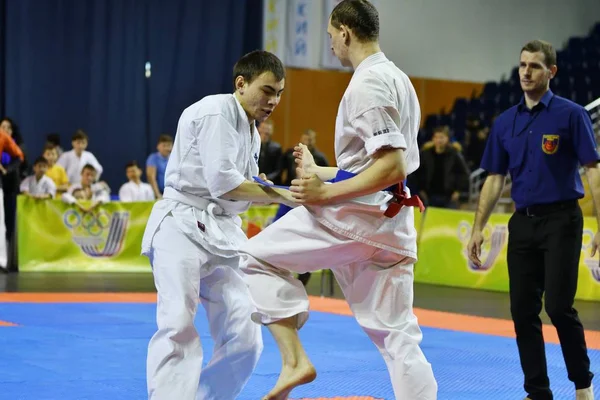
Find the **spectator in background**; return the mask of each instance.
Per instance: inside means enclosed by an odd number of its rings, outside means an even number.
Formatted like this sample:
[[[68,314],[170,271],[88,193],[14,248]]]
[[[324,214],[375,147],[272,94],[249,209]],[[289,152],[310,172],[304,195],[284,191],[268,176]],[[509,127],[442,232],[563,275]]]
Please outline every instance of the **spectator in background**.
[[[259,124],[258,129],[261,140],[260,156],[258,161],[259,165],[259,171],[265,174],[270,181],[277,185],[281,184],[281,176],[282,148],[280,144],[271,140],[273,133],[273,129],[274,125],[272,120],[267,120]]]
[[[132,202],[155,201],[155,195],[152,186],[147,183],[142,182],[141,179],[142,172],[135,160],[126,164],[126,175],[128,179],[128,182],[122,185],[119,191],[119,200],[122,202]]]
[[[3,152],[1,163],[7,172],[1,176],[3,192],[3,200],[6,232],[5,234],[6,238],[11,245],[11,249],[8,252],[8,260],[7,267],[10,269],[16,269],[15,257],[16,253],[16,241],[15,232],[17,205],[17,197],[19,193],[19,187],[22,179],[27,176],[29,167],[27,160],[26,152],[23,139],[17,124],[9,118],[5,117],[0,121],[0,125],[4,126],[5,131],[11,136],[12,140],[21,150],[24,158],[12,157],[8,152]]]
[[[43,157],[47,160],[48,164],[46,175],[52,180],[56,187],[58,198],[60,198],[62,194],[68,190],[69,186],[69,182],[68,177],[66,171],[62,166],[57,164],[58,154],[58,149],[53,143],[49,142],[44,147]]]
[[[7,152],[12,158],[11,164],[18,167],[19,163],[25,159],[22,151],[14,141],[10,134],[6,130],[6,124],[0,124],[0,153]],[[13,238],[7,234],[7,227],[5,222],[4,192],[2,187],[0,187],[0,269],[5,271],[8,265],[7,240]],[[6,175],[8,171],[4,166],[0,165],[0,172],[4,175]]]
[[[146,161],[146,173],[148,181],[152,188],[156,199],[161,199],[164,191],[165,181],[165,174],[167,165],[173,146],[173,138],[169,135],[164,134],[159,136],[157,147],[157,152],[151,154]]]
[[[455,146],[450,144],[450,135],[447,127],[439,127],[434,130],[431,145],[426,144],[420,154],[421,164],[418,170],[408,178],[417,182],[411,183],[411,187],[419,187],[419,194],[424,203],[430,206],[446,208],[458,208],[461,193],[468,192],[469,186],[469,170],[461,153]]]
[[[486,144],[489,131],[489,127],[481,126],[477,131],[474,136],[469,136],[466,141],[465,146],[466,146],[465,157],[468,165],[471,170],[478,169],[482,159]],[[471,135],[470,131],[468,135]]]
[[[316,140],[317,134],[313,129],[309,129],[302,133],[300,138],[300,142],[308,147],[314,158],[316,165],[325,167],[329,166],[326,156],[316,148]],[[282,170],[281,180],[285,186],[290,186],[292,181],[296,176],[296,171],[297,165],[293,154],[295,143],[294,146],[286,151],[283,155]]]
[[[34,173],[26,178],[21,182],[20,189],[21,194],[40,199],[50,199],[55,197],[57,189],[53,181],[46,174],[49,164],[45,157],[39,157],[34,161],[33,168]]]
[[[66,170],[69,181],[72,184],[79,183],[82,176],[83,167],[87,165],[93,166],[96,173],[96,178],[98,180],[103,171],[103,167],[92,153],[86,150],[88,143],[88,135],[81,129],[76,131],[72,138],[72,150],[63,153],[58,159],[57,164],[62,166]]]
[[[468,114],[466,121],[466,128],[464,134],[464,142],[467,146],[470,139],[476,137],[478,132],[482,127],[481,122],[477,116],[472,114]]]
[[[55,146],[57,153],[57,158],[61,156],[65,150],[61,147],[60,142],[60,134],[58,133],[49,133],[46,138],[46,142],[51,144]]]
[[[86,164],[81,171],[81,175],[77,183],[71,185],[66,193],[62,195],[62,201],[68,204],[75,205],[85,212],[88,212],[95,208],[99,205],[110,201],[110,189],[103,183],[95,183],[97,179],[97,172],[95,167],[90,164]],[[92,204],[88,208],[81,203],[80,200],[92,201]],[[74,193],[79,190],[76,197]]]

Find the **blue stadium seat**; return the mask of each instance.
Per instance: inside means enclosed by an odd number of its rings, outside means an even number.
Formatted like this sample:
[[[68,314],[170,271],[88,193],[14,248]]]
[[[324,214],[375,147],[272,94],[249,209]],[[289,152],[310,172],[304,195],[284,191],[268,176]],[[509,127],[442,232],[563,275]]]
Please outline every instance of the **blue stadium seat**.
[[[570,38],[565,48],[557,51],[557,58],[558,74],[551,82],[551,88],[555,94],[572,100],[582,105],[587,104],[600,96],[600,21],[590,31],[588,36]],[[522,94],[517,66],[512,69],[508,79],[500,82],[486,82],[481,95],[477,98],[466,99],[460,98],[456,100],[450,113],[426,116],[425,129],[430,132],[435,126],[448,125],[455,135],[454,139],[459,141],[463,139],[467,118],[471,115],[478,117],[484,125],[489,125],[494,116],[520,101]]]

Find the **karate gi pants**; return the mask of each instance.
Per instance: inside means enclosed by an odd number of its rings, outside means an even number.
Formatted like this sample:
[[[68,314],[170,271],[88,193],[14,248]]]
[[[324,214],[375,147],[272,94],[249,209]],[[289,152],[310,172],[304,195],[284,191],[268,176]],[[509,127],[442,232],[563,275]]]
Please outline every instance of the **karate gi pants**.
[[[298,207],[249,240],[243,247],[242,267],[257,309],[251,318],[258,323],[266,324],[297,315],[299,330],[308,318],[309,302],[305,288],[292,273],[304,273],[326,268],[332,270],[358,323],[376,346],[386,362],[396,399],[409,400],[433,400],[437,398],[437,385],[431,366],[419,346],[422,339],[422,334],[413,311],[413,264],[403,264],[405,256],[358,242],[336,233],[320,224],[304,207]],[[334,339],[342,346],[344,333],[340,331]]]
[[[149,343],[147,363],[148,398],[154,400],[233,400],[238,396],[250,377],[262,352],[262,342],[261,327],[251,321],[251,314],[255,309],[239,268],[239,257],[226,258],[213,255],[182,231],[170,213],[163,219],[154,235],[149,256],[158,293],[157,312],[158,329]],[[194,324],[199,297],[206,311],[211,335],[215,343],[213,355],[207,366],[202,370],[203,352],[200,339]]]

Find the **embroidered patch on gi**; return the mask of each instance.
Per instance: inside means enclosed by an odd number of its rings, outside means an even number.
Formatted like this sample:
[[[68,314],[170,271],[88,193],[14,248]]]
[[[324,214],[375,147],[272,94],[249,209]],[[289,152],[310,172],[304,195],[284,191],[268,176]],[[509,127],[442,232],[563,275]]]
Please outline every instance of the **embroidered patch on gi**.
[[[207,231],[206,230],[205,225],[199,221],[197,221],[197,225],[199,229],[203,232]]]
[[[542,150],[547,154],[554,154],[557,152],[559,145],[559,135],[543,135],[542,142]]]
[[[255,153],[254,155],[254,159],[257,164],[258,164],[259,158],[258,153]]]

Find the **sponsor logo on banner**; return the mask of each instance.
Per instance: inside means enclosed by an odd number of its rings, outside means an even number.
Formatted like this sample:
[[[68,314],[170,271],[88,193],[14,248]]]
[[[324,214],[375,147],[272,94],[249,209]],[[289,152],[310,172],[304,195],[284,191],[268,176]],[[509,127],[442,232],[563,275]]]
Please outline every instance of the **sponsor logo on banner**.
[[[585,264],[589,270],[591,275],[596,283],[600,283],[600,260],[597,251],[594,257],[591,257],[591,251],[593,240],[595,235],[593,231],[589,229],[583,229],[582,246],[582,252],[581,256],[583,259]]]
[[[251,238],[259,233],[272,223],[279,207],[278,205],[270,205],[268,206],[254,206],[241,215],[242,219],[242,228],[248,238]]]
[[[472,228],[471,222],[461,221],[458,226],[457,235],[463,246],[463,255],[467,261],[468,269],[475,272],[487,272],[493,267],[497,259],[508,239],[508,230],[506,225],[495,225],[494,226],[486,225],[483,231],[484,241],[482,245],[480,258],[482,265],[478,266],[469,260],[467,246],[471,236]]]
[[[121,252],[126,234],[130,215],[129,212],[110,212],[103,210],[88,212],[84,213],[75,209],[70,209],[63,213],[63,223],[71,233],[73,240],[87,256],[96,258],[99,257],[112,257],[117,255]]]

